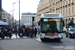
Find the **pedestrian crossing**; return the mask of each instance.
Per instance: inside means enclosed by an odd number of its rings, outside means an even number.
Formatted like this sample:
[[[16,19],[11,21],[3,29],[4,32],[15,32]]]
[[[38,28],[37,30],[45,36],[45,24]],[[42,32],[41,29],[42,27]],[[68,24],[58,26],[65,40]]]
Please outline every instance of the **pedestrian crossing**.
[[[16,38],[16,36],[17,35],[12,35],[12,38]],[[17,36],[18,39],[20,37],[18,36]]]
[[[14,33],[12,36],[12,39],[19,38],[21,37],[15,35]],[[28,38],[24,36],[23,38]]]
[[[36,38],[37,41],[41,42],[40,38]]]

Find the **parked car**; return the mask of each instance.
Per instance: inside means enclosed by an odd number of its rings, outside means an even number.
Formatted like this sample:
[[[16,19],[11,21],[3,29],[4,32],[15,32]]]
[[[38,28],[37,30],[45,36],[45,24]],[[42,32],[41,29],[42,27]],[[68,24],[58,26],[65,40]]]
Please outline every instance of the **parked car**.
[[[68,28],[68,30],[66,32],[66,37],[72,38],[70,37],[75,37],[75,28]]]

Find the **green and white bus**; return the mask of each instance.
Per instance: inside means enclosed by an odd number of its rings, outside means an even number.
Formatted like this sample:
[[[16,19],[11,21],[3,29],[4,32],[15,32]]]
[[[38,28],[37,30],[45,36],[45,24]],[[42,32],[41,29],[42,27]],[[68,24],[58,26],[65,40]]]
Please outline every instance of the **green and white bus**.
[[[41,17],[40,22],[39,20],[40,26],[40,37],[41,41],[44,41],[46,39],[57,39],[58,40],[63,39],[63,26],[62,15],[57,13],[45,13],[47,14],[42,14]]]

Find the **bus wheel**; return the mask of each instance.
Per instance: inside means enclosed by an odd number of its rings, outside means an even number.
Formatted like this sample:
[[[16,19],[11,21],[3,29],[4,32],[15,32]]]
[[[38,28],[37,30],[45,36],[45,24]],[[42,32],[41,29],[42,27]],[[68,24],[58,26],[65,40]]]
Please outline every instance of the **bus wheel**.
[[[45,39],[41,39],[42,42],[45,42]]]
[[[60,39],[57,39],[57,41],[60,41]]]

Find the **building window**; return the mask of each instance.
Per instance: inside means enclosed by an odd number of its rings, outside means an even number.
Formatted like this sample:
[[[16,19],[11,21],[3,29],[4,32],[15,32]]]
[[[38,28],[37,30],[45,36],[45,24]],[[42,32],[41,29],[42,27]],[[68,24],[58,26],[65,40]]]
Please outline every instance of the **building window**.
[[[74,18],[72,18],[72,21],[74,21]]]
[[[62,3],[61,6],[62,8]]]
[[[63,14],[64,16],[65,12],[63,9]]]
[[[63,6],[65,6],[65,3],[63,3]]]
[[[70,22],[70,17],[69,20]]]
[[[67,6],[67,2],[66,0],[66,4]]]
[[[69,0],[69,5],[71,2],[71,0]]]
[[[62,10],[61,13],[62,15]]]
[[[60,14],[60,11],[59,12]]]
[[[66,10],[66,16],[67,14],[67,8]]]
[[[60,5],[59,6],[60,8]]]
[[[67,18],[66,20],[66,25],[67,23]]]
[[[72,7],[72,13],[74,13],[74,7]]]
[[[74,2],[74,0],[71,1]]]
[[[69,9],[69,15],[70,13],[70,7]]]

